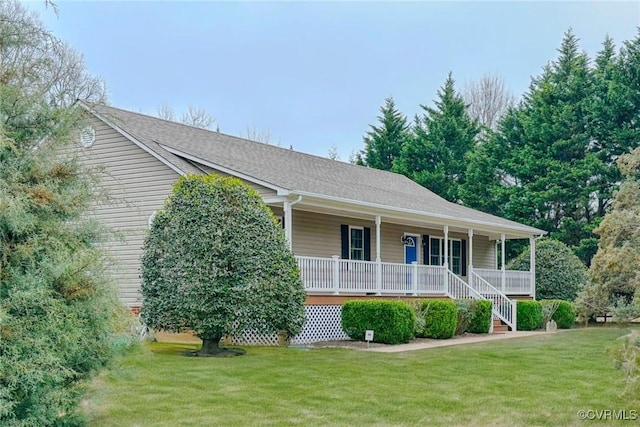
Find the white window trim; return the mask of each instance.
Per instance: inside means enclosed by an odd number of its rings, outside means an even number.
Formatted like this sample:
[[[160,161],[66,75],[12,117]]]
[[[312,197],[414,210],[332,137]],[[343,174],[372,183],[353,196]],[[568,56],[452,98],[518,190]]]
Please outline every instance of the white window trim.
[[[439,257],[441,263],[438,265],[442,266],[444,261],[443,257],[444,247],[443,243],[444,239],[444,236],[429,236],[430,241],[429,244],[429,265],[431,265],[431,255],[432,257],[431,248],[431,239],[438,239],[440,242],[440,246],[439,244],[440,250]],[[462,264],[462,240],[464,239],[458,238],[453,238],[449,237],[449,243],[448,248],[451,253],[452,247],[451,242],[456,241],[460,242],[461,251],[460,256],[460,273],[455,274],[461,274],[463,269]],[[448,254],[446,258],[450,268],[452,268],[452,256]]]
[[[365,245],[364,238],[365,240],[364,231],[364,227],[362,226],[353,226],[349,225],[349,247],[348,245],[349,253],[349,259],[351,260],[360,261],[364,261],[365,259],[364,247]],[[361,230],[362,234],[362,247],[360,248],[362,252],[362,259],[353,259],[352,256],[352,248],[353,250],[352,241],[352,230],[354,229]]]

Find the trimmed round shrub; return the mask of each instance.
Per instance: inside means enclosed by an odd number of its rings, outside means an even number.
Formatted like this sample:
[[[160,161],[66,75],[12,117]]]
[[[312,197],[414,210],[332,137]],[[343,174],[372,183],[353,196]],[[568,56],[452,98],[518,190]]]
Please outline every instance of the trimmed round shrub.
[[[542,306],[549,304],[558,304],[557,308],[552,317],[552,318],[560,329],[568,329],[572,327],[576,320],[576,313],[573,304],[567,301],[559,300],[542,300],[540,302]]]
[[[451,338],[456,332],[458,312],[456,305],[453,301],[437,300],[425,300],[423,304],[423,313],[425,321],[424,336],[429,338],[442,339]]]
[[[517,330],[521,330],[528,331],[537,329],[541,327],[543,322],[542,304],[538,301],[517,301]]]
[[[551,239],[541,239],[536,246],[536,296],[537,300],[548,299],[561,299],[567,301],[573,301],[588,279],[586,267],[567,245],[559,241]],[[530,260],[529,249],[528,247],[506,267],[510,270],[530,270]]]
[[[412,308],[400,301],[378,300],[354,300],[345,302],[342,307],[341,321],[343,330],[351,339],[364,341],[366,330],[374,330],[374,342],[389,344],[407,343],[414,337],[415,316]]]
[[[492,303],[487,300],[474,300],[470,305],[470,313],[469,322],[467,328],[467,332],[474,333],[488,333],[491,327],[492,315]]]

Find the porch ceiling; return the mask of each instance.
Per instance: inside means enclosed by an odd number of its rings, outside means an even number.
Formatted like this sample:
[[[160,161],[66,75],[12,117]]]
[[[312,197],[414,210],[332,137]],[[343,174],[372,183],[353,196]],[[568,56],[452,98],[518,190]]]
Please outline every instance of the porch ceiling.
[[[506,227],[502,225],[492,224],[458,218],[446,218],[426,213],[409,211],[378,206],[365,207],[359,204],[333,200],[322,199],[310,196],[303,196],[301,200],[293,206],[293,210],[304,211],[336,216],[354,218],[374,221],[376,216],[380,216],[383,223],[390,223],[423,228],[440,229],[448,225],[451,232],[467,233],[469,229],[473,229],[475,235],[487,236],[491,240],[499,240],[504,233],[507,239],[526,239],[535,235],[531,230],[536,230],[523,225],[521,229]],[[282,206],[282,203],[271,203],[276,206]]]

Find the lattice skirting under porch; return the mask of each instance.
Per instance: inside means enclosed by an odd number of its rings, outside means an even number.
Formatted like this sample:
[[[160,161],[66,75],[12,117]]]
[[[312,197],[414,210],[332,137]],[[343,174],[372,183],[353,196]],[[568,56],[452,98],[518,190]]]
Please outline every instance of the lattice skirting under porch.
[[[291,339],[291,344],[305,344],[323,341],[348,339],[348,336],[342,331],[341,324],[341,310],[343,308],[339,305],[310,305],[305,307],[306,320],[301,333]],[[246,331],[241,336],[233,338],[232,343],[236,345],[262,345],[273,346],[278,345],[278,338],[277,334],[259,334],[252,331]]]

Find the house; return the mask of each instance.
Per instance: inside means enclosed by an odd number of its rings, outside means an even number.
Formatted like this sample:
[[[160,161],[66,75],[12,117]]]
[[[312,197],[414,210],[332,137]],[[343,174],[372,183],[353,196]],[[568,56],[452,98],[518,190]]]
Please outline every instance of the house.
[[[534,249],[536,237],[544,231],[451,203],[401,175],[354,165],[234,137],[104,105],[81,104],[89,116],[86,127],[81,130],[77,147],[80,159],[89,166],[105,168],[102,183],[111,195],[111,202],[96,206],[95,215],[124,236],[108,243],[113,261],[111,267],[122,302],[136,311],[141,305],[139,266],[144,236],[154,212],[161,209],[176,179],[181,175],[211,173],[237,177],[259,192],[265,202],[282,221],[286,237],[298,261],[307,293],[307,324],[298,341],[336,338],[342,335],[339,325],[340,306],[346,297],[434,297],[491,299],[494,304],[494,315],[515,330],[515,298],[535,298],[535,257],[531,251],[531,271],[508,271],[504,269],[505,246],[510,239],[528,239]],[[314,319],[325,319],[313,326]]]

